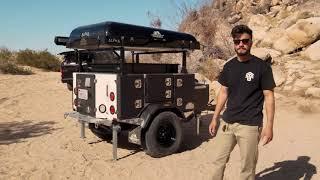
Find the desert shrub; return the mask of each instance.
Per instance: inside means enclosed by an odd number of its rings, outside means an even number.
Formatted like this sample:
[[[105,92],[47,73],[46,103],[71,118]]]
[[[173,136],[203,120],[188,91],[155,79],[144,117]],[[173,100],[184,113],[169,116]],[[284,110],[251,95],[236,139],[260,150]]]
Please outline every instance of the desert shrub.
[[[28,75],[33,73],[32,72],[31,69],[22,67],[19,67],[19,66],[15,64],[15,61],[13,57],[13,52],[6,48],[0,48],[0,72],[6,74],[24,75]]]
[[[12,54],[13,54],[9,49],[5,48],[0,48],[0,59],[5,60],[11,59],[12,58]]]
[[[13,61],[2,59],[0,57],[0,72],[6,74],[23,75],[28,75],[33,74],[33,73],[30,68],[20,67],[14,63],[13,62]]]
[[[203,61],[197,70],[197,72],[203,75],[211,81],[217,80],[218,77],[220,73],[220,69],[218,64],[212,59],[207,60]]]
[[[38,68],[44,69],[50,71],[59,71],[60,67],[60,61],[58,58],[47,51],[46,50],[42,51],[36,51],[28,49],[17,52],[17,55],[16,60],[18,64],[25,65]]]

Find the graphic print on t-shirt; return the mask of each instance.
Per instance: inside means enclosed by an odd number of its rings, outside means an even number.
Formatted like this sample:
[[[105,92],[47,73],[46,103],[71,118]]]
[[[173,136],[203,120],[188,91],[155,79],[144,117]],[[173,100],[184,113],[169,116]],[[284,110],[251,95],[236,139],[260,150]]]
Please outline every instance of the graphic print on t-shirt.
[[[247,72],[245,77],[247,80],[248,81],[252,81],[250,80],[254,79],[254,74],[251,72]]]

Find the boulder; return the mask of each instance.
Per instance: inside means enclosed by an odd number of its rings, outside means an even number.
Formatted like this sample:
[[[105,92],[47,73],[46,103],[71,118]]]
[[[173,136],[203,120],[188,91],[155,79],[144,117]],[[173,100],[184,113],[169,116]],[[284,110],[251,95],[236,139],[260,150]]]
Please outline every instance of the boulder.
[[[271,49],[265,48],[252,48],[251,53],[256,56],[262,59],[263,60],[268,60],[268,59],[271,55],[271,59],[278,57],[281,55],[281,52]]]
[[[289,53],[295,50],[296,48],[297,50],[297,44],[295,44],[291,38],[286,34],[284,34],[284,35],[273,43],[273,48],[287,54],[288,53]]]
[[[276,6],[280,5],[281,0],[272,0],[271,3],[272,6]],[[272,8],[271,7],[271,9],[272,9]]]
[[[293,87],[290,85],[286,85],[288,86],[285,86],[281,89],[284,91],[292,91]]]
[[[284,36],[285,32],[286,33],[284,29],[280,28],[273,28],[269,30],[266,34],[264,38],[260,41],[259,46],[262,47],[273,47],[273,43],[275,42],[279,39]]]
[[[306,89],[307,88],[311,87],[317,83],[315,79],[308,79],[302,78],[304,79],[298,79],[294,84],[295,87],[304,88]]]
[[[298,11],[294,13],[286,18],[282,20],[279,26],[281,28],[286,29],[294,24],[300,19],[304,19],[312,17],[314,15],[311,12],[307,11]]]
[[[242,12],[242,11],[245,6],[244,2],[243,1],[239,1],[236,3],[235,10],[238,14],[239,13]]]
[[[284,71],[278,66],[272,66],[272,69],[275,82],[277,87],[280,86],[285,83],[286,79],[286,75]]]
[[[299,0],[304,2],[300,4],[299,5],[296,9],[298,11],[303,11],[307,10],[313,12],[314,16],[317,17],[315,16],[320,16],[320,10],[319,12],[320,7],[320,3],[315,3],[320,1],[315,0]]]
[[[281,6],[276,5],[276,6],[271,7],[270,10],[270,11],[267,15],[271,17],[275,17],[280,11],[282,9]]]
[[[235,14],[233,15],[229,17],[228,17],[227,21],[231,24],[233,24],[237,22],[242,18],[241,14]]]
[[[291,93],[294,95],[300,96],[304,96],[305,94],[306,88],[293,85],[292,87],[294,87],[290,90],[290,94]]]
[[[284,85],[285,86],[292,86],[296,79],[297,79],[295,75],[291,74],[289,75],[287,75]]]
[[[281,8],[279,12],[278,11],[276,18],[275,16],[276,20],[280,21],[286,18],[290,15],[290,11],[289,13],[285,8],[286,7],[281,6]]]
[[[264,39],[267,31],[272,27],[271,22],[266,16],[259,14],[257,15],[253,15],[250,19],[248,25],[251,28],[253,32],[253,38],[258,41]]]
[[[302,54],[303,55],[310,59],[311,60],[316,61],[320,61],[320,40],[318,40],[318,41],[309,46]]]
[[[294,72],[299,72],[299,73],[306,67],[305,63],[304,63],[301,61],[288,61],[285,65],[286,69],[287,69]]]
[[[311,96],[315,97],[320,98],[320,88],[316,87],[312,87],[308,88],[305,92],[306,97],[307,96]]]
[[[294,4],[298,3],[298,0],[282,0],[282,4],[288,6],[294,5]]]
[[[274,48],[284,53],[289,53],[294,51],[300,48],[305,47],[309,45],[313,42],[316,41],[320,34],[320,17],[316,17],[318,18],[311,18],[300,20],[294,25],[286,29],[286,34],[275,42],[273,45]]]
[[[268,13],[270,10],[271,5],[272,7],[272,0],[260,0],[259,6],[258,4],[261,13]]]

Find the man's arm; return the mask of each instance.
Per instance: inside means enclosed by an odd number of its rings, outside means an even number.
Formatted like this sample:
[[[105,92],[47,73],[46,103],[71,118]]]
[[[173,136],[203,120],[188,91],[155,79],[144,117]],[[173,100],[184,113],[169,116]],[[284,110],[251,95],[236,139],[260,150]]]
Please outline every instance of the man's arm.
[[[216,134],[216,129],[217,123],[220,113],[224,107],[228,96],[228,89],[227,87],[222,85],[219,92],[217,100],[217,102],[213,117],[209,126],[209,133],[213,136],[217,135]]]
[[[266,112],[267,116],[267,121],[262,130],[261,136],[262,144],[263,145],[265,145],[272,141],[273,137],[273,125],[274,121],[275,105],[274,94],[273,90],[263,90],[263,92],[265,99]]]

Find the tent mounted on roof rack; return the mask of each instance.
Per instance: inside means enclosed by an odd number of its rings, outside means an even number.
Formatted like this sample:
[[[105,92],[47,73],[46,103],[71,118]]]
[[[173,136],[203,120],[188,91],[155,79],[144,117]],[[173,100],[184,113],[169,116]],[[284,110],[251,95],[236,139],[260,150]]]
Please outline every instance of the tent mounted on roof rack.
[[[200,43],[196,40],[194,36],[184,33],[166,30],[154,28],[114,22],[107,21],[107,22],[78,27],[72,31],[69,38],[65,37],[56,37],[54,42],[58,45],[64,45],[68,48],[77,49],[95,49],[112,48],[123,47],[127,49],[141,50],[154,49],[166,49],[170,50],[174,49],[179,50],[187,50],[200,49]]]

